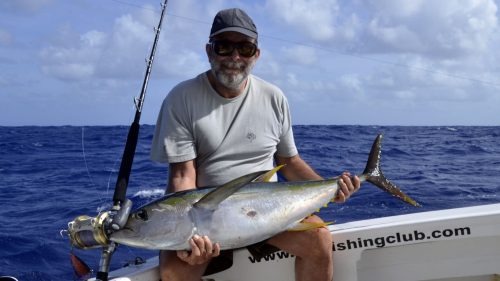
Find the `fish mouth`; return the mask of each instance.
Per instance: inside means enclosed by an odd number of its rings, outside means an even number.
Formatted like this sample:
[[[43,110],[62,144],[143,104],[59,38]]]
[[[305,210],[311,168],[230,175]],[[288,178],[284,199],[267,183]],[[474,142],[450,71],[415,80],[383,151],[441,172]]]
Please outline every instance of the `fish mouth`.
[[[127,227],[115,232],[110,235],[109,240],[113,241],[114,242],[121,243],[125,242],[129,240],[136,240],[140,238],[140,237],[137,232],[136,232],[131,228]]]

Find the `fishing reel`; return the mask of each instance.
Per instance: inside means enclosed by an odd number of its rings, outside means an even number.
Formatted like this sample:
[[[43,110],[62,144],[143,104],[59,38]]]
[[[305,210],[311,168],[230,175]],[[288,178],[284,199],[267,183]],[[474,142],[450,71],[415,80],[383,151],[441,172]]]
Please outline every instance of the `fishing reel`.
[[[128,217],[132,208],[132,200],[126,199],[123,204],[115,204],[111,210],[99,214],[95,217],[91,217],[84,215],[79,216],[72,221],[68,223],[68,227],[67,231],[70,238],[70,241],[73,246],[82,249],[89,249],[107,246],[110,244],[109,237],[110,234],[123,228],[128,220]]]

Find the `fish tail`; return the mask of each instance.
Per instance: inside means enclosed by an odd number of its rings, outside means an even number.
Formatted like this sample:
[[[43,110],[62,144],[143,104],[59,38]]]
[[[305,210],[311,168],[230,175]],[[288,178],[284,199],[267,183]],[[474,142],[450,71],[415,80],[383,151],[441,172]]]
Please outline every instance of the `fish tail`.
[[[82,260],[78,257],[72,253],[70,253],[70,260],[76,276],[81,279],[86,280],[92,273],[92,271],[88,265]]]
[[[381,189],[406,202],[417,207],[422,206],[403,192],[394,184],[387,179],[384,175],[380,167],[381,151],[381,142],[383,137],[380,133],[375,140],[372,146],[366,166],[362,176],[367,181],[373,184]]]

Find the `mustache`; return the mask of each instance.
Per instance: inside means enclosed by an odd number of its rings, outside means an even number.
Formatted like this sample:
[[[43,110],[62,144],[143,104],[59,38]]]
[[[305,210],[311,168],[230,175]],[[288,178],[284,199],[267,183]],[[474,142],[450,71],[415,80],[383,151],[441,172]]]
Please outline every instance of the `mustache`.
[[[231,68],[235,69],[235,68],[239,69],[243,69],[246,68],[246,64],[245,63],[240,61],[241,62],[229,61],[222,61],[224,62],[220,62],[220,66],[227,68]]]

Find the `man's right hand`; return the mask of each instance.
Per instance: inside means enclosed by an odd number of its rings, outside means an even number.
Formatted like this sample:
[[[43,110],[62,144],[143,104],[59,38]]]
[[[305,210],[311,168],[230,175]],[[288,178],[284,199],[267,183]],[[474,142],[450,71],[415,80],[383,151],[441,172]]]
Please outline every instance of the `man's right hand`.
[[[189,241],[191,248],[191,252],[185,251],[177,251],[177,256],[183,261],[191,265],[203,264],[208,262],[214,257],[219,256],[220,252],[220,245],[217,243],[213,244],[207,236],[200,237],[199,235],[194,235]]]

